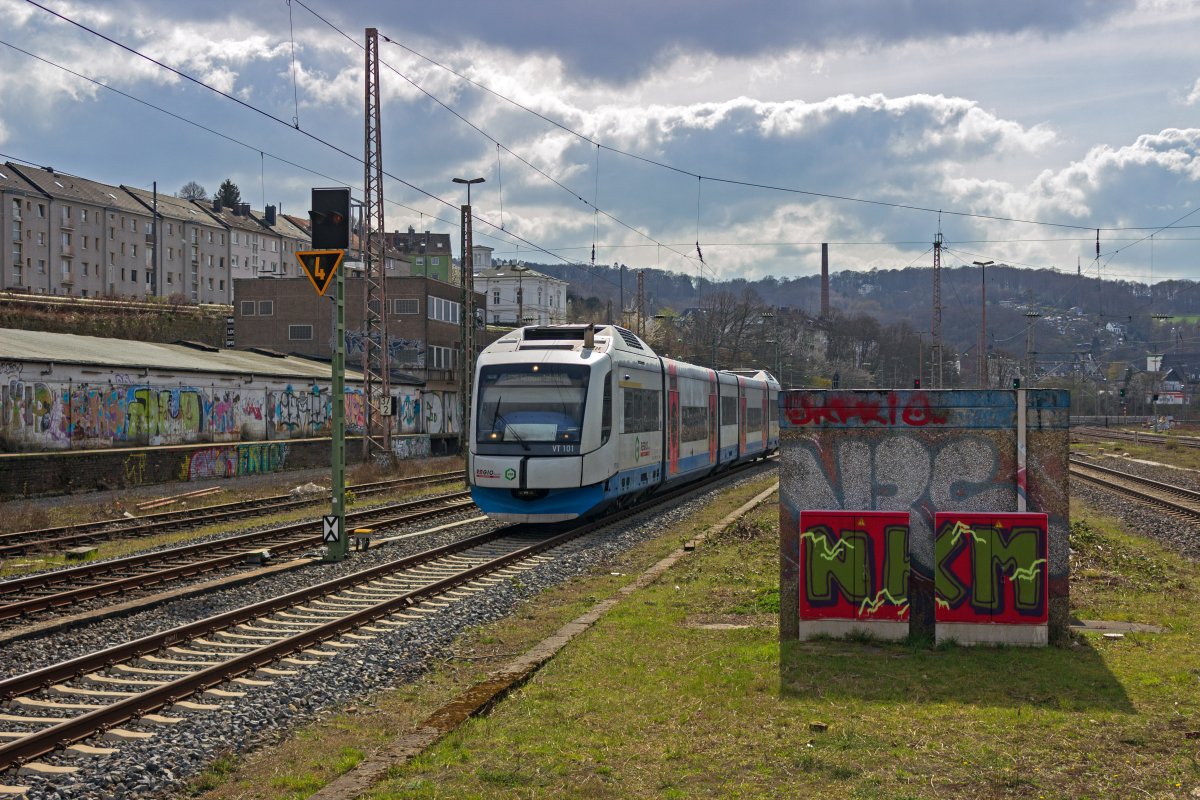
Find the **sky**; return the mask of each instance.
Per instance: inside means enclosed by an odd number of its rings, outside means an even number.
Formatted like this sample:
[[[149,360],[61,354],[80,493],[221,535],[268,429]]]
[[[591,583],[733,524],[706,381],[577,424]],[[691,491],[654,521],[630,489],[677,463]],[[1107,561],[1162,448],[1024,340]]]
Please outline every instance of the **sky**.
[[[0,160],[24,161],[97,180],[175,193],[190,180],[213,192],[229,177],[250,203],[304,216],[311,187],[349,185],[362,197],[365,28],[379,31],[382,147],[387,228],[451,232],[457,252],[458,207],[467,198],[451,178],[486,178],[472,190],[475,242],[495,248],[494,258],[587,265],[594,263],[656,267],[714,280],[798,277],[820,272],[820,243],[828,242],[833,271],[932,266],[934,237],[942,233],[944,267],[986,261],[1144,282],[1200,276],[1200,4],[1178,0],[643,0],[507,0],[444,0],[434,4],[351,0],[207,0],[0,0]]]

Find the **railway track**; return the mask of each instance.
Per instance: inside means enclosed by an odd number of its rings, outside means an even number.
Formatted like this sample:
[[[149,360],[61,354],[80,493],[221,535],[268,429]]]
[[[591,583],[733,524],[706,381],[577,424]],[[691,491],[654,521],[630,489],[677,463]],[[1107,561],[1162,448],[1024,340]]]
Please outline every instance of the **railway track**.
[[[1154,506],[1177,518],[1192,523],[1200,523],[1200,492],[1145,478],[1110,468],[1092,464],[1073,456],[1070,460],[1070,475],[1105,489]]]
[[[1172,443],[1182,447],[1200,447],[1200,438],[1185,436],[1170,435],[1146,432],[1133,432],[1101,427],[1080,426],[1071,428],[1071,436],[1079,438],[1114,441],[1127,441],[1142,444],[1161,445]]]
[[[250,500],[156,513],[134,518],[114,518],[70,525],[0,534],[0,558],[38,551],[67,549],[109,539],[142,537],[180,528],[195,527],[234,518],[243,519],[247,514],[262,515],[293,510],[329,500],[329,492],[297,498],[287,494]],[[346,488],[359,497],[400,489],[434,485],[461,478],[461,470],[354,485]]]
[[[9,711],[0,715],[0,775],[21,766],[42,776],[75,768],[70,759],[112,753],[111,745],[149,738],[155,729],[180,723],[187,714],[218,713],[224,703],[241,703],[249,693],[359,646],[370,637],[395,635],[398,630],[454,601],[476,594],[553,558],[548,551],[625,518],[709,487],[705,484],[681,487],[637,508],[547,534],[544,528],[519,525],[501,528],[283,595],[0,681],[0,702]],[[36,762],[60,749],[72,752],[58,764]],[[104,734],[103,747],[76,744]]]
[[[72,607],[86,601],[142,590],[201,575],[243,567],[251,555],[266,550],[276,556],[321,547],[321,522],[306,521],[65,569],[48,571],[0,582],[0,622],[21,619],[37,613]],[[461,511],[473,507],[468,492],[462,491],[346,514],[347,528],[370,526],[375,531]]]

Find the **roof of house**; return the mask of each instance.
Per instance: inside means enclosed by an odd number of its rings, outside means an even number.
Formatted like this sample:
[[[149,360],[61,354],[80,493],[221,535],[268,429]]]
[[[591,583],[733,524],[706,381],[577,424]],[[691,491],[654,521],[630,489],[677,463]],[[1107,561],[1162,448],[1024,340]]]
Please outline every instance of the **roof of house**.
[[[195,372],[258,375],[285,378],[330,378],[330,364],[295,356],[277,356],[245,350],[223,349],[179,343],[169,344],[13,329],[0,329],[0,360],[18,362],[47,362],[135,369],[151,368]],[[347,380],[361,380],[360,373],[346,370]]]
[[[57,199],[73,201],[150,216],[147,209],[119,186],[113,186],[55,171],[51,168],[30,167],[9,162],[7,166],[16,171],[26,180],[44,192]]]
[[[506,265],[480,270],[474,273],[476,278],[519,278],[523,280],[534,279],[542,279],[566,284],[567,282],[552,276],[546,275],[530,268],[525,268],[519,271],[514,270],[511,266]]]
[[[154,193],[143,189],[123,185],[121,188],[138,200],[144,207],[145,212],[155,209],[160,217],[182,221],[190,224],[220,227],[220,223],[215,220],[201,208],[197,207],[192,201],[161,193],[155,197]]]

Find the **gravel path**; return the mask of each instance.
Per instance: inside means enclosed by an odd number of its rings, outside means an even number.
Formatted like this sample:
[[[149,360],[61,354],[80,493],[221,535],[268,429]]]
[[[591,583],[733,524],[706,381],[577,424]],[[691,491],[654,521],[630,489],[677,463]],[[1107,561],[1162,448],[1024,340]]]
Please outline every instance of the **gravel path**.
[[[454,641],[464,630],[500,619],[547,588],[588,573],[619,557],[621,553],[695,514],[727,488],[757,480],[774,469],[773,465],[714,487],[690,501],[615,525],[605,533],[580,539],[556,551],[559,556],[522,574],[521,579],[497,585],[494,590],[452,603],[441,612],[300,670],[298,675],[250,691],[245,700],[223,703],[220,711],[188,714],[183,724],[155,730],[156,736],[146,743],[122,744],[113,756],[73,760],[57,754],[44,760],[84,767],[78,773],[50,781],[24,776],[18,781],[31,787],[30,800],[148,798],[178,789],[222,753],[245,751],[282,738],[290,729],[379,690],[398,686],[421,675],[435,657],[446,654]],[[326,564],[268,577],[255,583],[200,598],[188,599],[119,619],[102,621],[64,636],[20,641],[5,649],[5,674],[17,674],[109,645],[277,595],[482,531],[492,523],[480,523],[425,537],[418,537],[363,553],[341,564]]]

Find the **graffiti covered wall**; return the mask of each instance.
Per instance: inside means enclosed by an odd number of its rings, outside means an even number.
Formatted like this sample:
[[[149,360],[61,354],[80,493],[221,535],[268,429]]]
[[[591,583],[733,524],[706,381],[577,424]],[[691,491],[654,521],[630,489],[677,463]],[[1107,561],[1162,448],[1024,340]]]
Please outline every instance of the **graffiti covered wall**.
[[[792,638],[799,636],[801,577],[801,512],[815,510],[905,511],[909,518],[907,592],[910,628],[930,634],[934,633],[935,514],[948,511],[1009,512],[1017,511],[1017,479],[1016,391],[797,391],[780,393],[781,447],[781,637]],[[1023,391],[1027,408],[1028,509],[1049,514],[1048,577],[1051,636],[1065,634],[1067,623],[1068,573],[1067,392],[1058,390]]]
[[[114,373],[108,380],[87,382],[27,380],[16,374],[0,385],[0,449],[15,451],[98,448],[134,445],[165,445],[305,438],[329,435],[332,404],[329,386],[311,385],[296,388],[292,384],[266,385],[164,384]],[[347,433],[361,433],[364,417],[361,389],[346,389]]]

